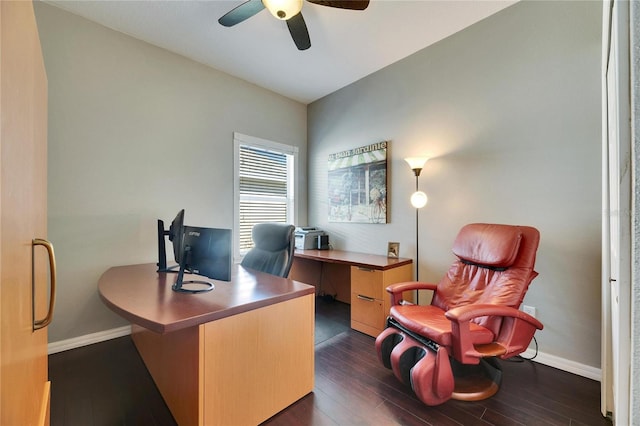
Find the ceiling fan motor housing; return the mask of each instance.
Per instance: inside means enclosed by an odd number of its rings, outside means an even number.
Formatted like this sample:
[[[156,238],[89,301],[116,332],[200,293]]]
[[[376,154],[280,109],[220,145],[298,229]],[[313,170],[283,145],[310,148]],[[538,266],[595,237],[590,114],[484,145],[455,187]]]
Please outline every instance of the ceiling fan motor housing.
[[[272,15],[278,19],[282,20],[286,20],[300,13],[303,4],[303,0],[262,0],[265,7],[269,10]]]

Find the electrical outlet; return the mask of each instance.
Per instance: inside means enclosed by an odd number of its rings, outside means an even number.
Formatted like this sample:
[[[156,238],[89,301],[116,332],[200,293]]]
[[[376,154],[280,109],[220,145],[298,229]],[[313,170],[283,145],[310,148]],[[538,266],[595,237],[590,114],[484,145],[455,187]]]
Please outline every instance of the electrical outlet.
[[[522,311],[532,316],[532,317],[536,317],[536,308],[532,306],[524,305],[522,307]]]

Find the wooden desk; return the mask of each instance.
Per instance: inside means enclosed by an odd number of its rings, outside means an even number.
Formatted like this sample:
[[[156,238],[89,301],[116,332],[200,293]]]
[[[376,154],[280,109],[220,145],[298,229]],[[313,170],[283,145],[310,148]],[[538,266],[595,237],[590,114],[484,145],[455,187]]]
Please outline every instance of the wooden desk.
[[[294,262],[289,276],[293,279],[315,285],[317,293],[330,294],[340,301],[351,304],[351,328],[375,337],[383,331],[390,307],[390,299],[385,289],[389,284],[413,280],[412,258],[390,258],[386,256],[336,250],[296,250]],[[414,296],[407,294],[405,299],[412,301]]]
[[[177,274],[157,273],[155,264],[110,267],[99,279],[99,294],[106,305],[133,323],[133,340],[155,382],[179,425],[255,425],[269,418],[313,390],[314,382],[314,287],[299,282],[245,269],[234,264],[231,282],[214,281],[215,287],[211,292],[196,294],[178,293],[170,290]]]

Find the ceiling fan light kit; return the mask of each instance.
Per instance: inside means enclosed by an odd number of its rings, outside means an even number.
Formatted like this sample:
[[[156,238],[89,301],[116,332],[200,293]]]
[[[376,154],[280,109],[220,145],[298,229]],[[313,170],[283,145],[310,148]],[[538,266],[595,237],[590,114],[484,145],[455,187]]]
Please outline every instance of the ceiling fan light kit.
[[[269,10],[272,15],[278,19],[282,20],[286,20],[300,13],[303,4],[303,0],[262,0],[265,7]]]
[[[302,15],[301,11],[303,4],[303,0],[248,0],[224,15],[218,21],[222,26],[231,27],[251,17],[266,8],[268,9],[273,16],[280,20],[285,20],[290,33],[294,42],[299,50],[305,50],[309,48],[311,44],[306,24]],[[306,0],[312,3],[329,7],[354,10],[365,10],[369,4],[369,0]]]

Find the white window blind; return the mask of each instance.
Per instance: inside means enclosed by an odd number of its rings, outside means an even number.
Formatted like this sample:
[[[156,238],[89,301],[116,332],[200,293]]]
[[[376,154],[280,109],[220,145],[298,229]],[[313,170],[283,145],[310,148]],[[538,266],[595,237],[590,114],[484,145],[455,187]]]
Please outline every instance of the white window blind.
[[[294,164],[297,148],[242,135],[236,134],[234,138],[236,147],[236,191],[237,207],[236,228],[237,254],[239,258],[253,246],[251,232],[254,225],[263,222],[270,222],[293,223],[293,184]]]

